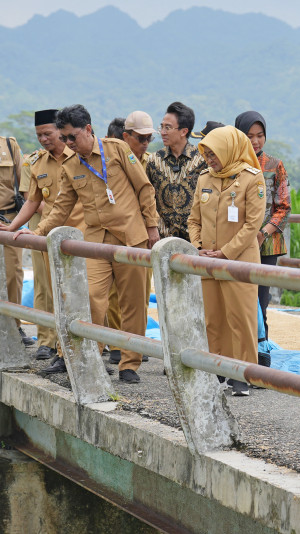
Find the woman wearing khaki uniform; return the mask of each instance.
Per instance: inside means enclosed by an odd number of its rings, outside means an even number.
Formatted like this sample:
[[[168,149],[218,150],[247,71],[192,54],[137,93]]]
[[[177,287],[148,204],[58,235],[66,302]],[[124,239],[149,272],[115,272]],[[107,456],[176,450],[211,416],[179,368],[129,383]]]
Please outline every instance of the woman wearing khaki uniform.
[[[199,255],[217,258],[259,263],[260,259],[257,235],[264,216],[265,206],[265,185],[258,161],[248,138],[238,130],[231,126],[227,126],[211,131],[199,144],[199,150],[209,165],[208,169],[202,172],[199,178],[194,199],[194,202],[188,222],[191,243],[199,249]],[[258,289],[255,284],[250,284],[210,279],[203,279],[202,283],[208,341],[210,352],[250,362],[257,363],[257,307]],[[233,395],[249,395],[247,385],[233,380]]]

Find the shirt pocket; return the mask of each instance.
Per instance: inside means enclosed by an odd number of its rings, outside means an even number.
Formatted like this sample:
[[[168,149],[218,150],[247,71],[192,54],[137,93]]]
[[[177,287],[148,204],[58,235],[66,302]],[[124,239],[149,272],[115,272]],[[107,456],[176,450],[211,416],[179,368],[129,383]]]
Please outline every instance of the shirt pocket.
[[[85,178],[81,178],[76,180],[74,179],[72,180],[72,184],[73,188],[77,191],[77,190],[81,189],[87,185],[87,179]]]
[[[50,177],[49,176],[42,178],[38,178],[37,180],[37,184],[40,190],[41,189],[45,187],[50,187],[53,183],[53,179]]]
[[[0,162],[0,166],[1,180],[3,182],[10,183],[11,181],[12,174],[13,170],[13,163],[12,161],[5,158],[3,160],[3,155],[2,158]]]

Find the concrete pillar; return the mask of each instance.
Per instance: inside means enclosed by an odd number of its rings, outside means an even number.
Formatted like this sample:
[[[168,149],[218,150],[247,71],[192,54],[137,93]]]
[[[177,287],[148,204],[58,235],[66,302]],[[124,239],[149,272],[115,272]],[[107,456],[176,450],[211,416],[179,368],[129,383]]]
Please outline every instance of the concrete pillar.
[[[26,350],[18,330],[15,319],[11,317],[0,314],[0,332],[1,340],[0,363],[0,371],[28,367],[30,363],[30,359],[29,354],[26,354]],[[0,300],[8,301],[6,278],[6,274],[4,254],[4,246],[0,244]]]
[[[185,348],[195,348],[208,351],[201,281],[200,276],[176,273],[169,268],[169,259],[172,254],[178,253],[196,255],[197,251],[189,242],[176,238],[167,238],[155,244],[151,255],[164,354],[164,364],[188,446],[191,452],[200,454],[206,451],[220,448],[232,444],[238,433],[237,424],[229,409],[223,392],[215,375],[186,367],[181,363],[180,352]]]
[[[91,340],[77,337],[69,332],[69,326],[72,320],[78,319],[92,323],[90,309],[86,265],[86,260],[82,258],[64,255],[60,249],[61,241],[68,239],[84,240],[81,230],[70,227],[60,227],[52,230],[47,237],[47,243],[51,274],[56,328],[70,379],[74,396],[77,403],[81,404],[94,403],[108,400],[110,395],[114,395],[114,390],[98,349],[97,343]]]

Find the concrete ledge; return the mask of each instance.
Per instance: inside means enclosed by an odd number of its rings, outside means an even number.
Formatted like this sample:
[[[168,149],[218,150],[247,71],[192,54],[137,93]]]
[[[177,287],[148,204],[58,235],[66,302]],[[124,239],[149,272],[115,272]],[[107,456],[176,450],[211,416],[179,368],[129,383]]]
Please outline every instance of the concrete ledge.
[[[77,465],[110,489],[121,492],[123,487],[127,498],[136,499],[160,513],[168,515],[171,506],[165,489],[168,485],[174,502],[172,509],[177,507],[180,517],[174,518],[187,528],[192,528],[188,516],[192,518],[192,525],[199,523],[192,532],[205,533],[206,512],[212,517],[226,509],[231,518],[232,512],[239,515],[235,519],[241,530],[233,530],[229,522],[206,531],[212,533],[229,534],[241,532],[267,534],[278,532],[285,534],[300,534],[300,476],[292,471],[250,458],[239,452],[231,450],[192,456],[188,449],[182,432],[130,413],[116,412],[116,403],[111,402],[80,407],[76,405],[72,393],[35,375],[22,373],[14,374],[2,372],[0,401],[7,406],[14,406],[16,422],[32,442],[54,458],[63,458],[72,465]],[[102,455],[101,468],[97,471],[94,448]],[[180,496],[187,496],[186,507],[178,509]],[[108,470],[105,475],[106,464],[114,466],[117,476]],[[189,510],[188,499],[192,502],[197,514]],[[118,485],[118,477],[124,482]]]

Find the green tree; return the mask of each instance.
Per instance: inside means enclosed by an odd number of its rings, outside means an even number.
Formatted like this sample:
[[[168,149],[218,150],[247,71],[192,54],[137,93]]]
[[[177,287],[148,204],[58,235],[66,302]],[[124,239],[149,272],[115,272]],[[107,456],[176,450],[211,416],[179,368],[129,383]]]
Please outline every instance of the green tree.
[[[8,136],[12,136],[16,138],[23,152],[28,154],[40,146],[36,137],[34,126],[34,111],[23,111],[17,114],[13,114],[9,115],[6,121],[0,123],[0,129],[1,135]]]

